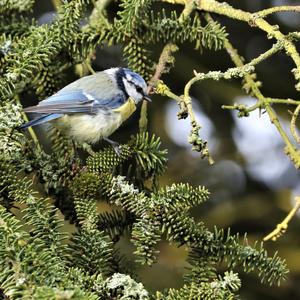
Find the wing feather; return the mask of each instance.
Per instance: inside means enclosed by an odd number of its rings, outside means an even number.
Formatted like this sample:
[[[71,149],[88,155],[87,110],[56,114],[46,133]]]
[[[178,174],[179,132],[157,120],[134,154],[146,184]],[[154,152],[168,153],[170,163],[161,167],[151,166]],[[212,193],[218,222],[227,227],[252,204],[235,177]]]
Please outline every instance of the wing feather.
[[[122,105],[126,101],[125,97],[121,92],[114,97],[109,99],[98,99],[91,94],[86,93],[80,90],[74,91],[75,90],[67,91],[62,91],[42,101],[36,106],[28,107],[24,109],[25,112],[34,113],[46,114],[55,113],[65,114],[84,113],[93,114],[97,113],[99,109],[105,110],[112,109],[116,108]]]
[[[31,120],[24,124],[20,126],[19,125],[19,129],[25,129],[29,127],[35,126],[41,124],[54,120],[63,116],[62,114],[46,114],[48,115],[43,115],[35,119]]]

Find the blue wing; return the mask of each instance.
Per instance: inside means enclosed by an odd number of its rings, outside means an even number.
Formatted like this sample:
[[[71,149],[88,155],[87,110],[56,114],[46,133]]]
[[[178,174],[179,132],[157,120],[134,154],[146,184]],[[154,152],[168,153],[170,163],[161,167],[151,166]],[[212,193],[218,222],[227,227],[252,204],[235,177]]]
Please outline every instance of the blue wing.
[[[36,106],[32,106],[24,109],[25,112],[34,113],[45,114],[49,114],[53,113],[58,114],[67,114],[82,113],[95,114],[99,109],[106,110],[117,108],[125,103],[126,99],[122,92],[109,99],[97,99],[94,95],[86,93],[81,90],[63,90],[42,101]]]
[[[19,129],[25,129],[29,127],[34,126],[59,118],[63,116],[62,114],[46,114],[48,115],[43,115],[35,119],[31,120],[28,122],[20,126],[19,125]]]

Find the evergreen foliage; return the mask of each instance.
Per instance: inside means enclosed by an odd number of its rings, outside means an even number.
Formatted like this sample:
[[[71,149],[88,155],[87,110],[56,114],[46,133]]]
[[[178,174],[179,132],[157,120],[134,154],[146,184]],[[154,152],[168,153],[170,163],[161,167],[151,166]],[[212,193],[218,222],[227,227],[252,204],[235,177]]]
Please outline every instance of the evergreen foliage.
[[[49,130],[51,152],[47,153],[42,149],[31,132],[33,139],[26,138],[26,134],[16,128],[25,121],[20,104],[24,91],[29,91],[41,99],[50,95],[63,86],[64,70],[78,63],[88,62],[98,46],[115,44],[123,46],[123,53],[130,67],[148,79],[152,77],[155,66],[150,47],[159,42],[179,44],[189,42],[197,49],[219,50],[224,47],[227,35],[224,28],[214,21],[205,21],[200,12],[195,11],[193,15],[179,16],[175,10],[169,12],[156,6],[155,0],[123,0],[115,17],[111,21],[107,16],[105,1],[72,0],[61,1],[55,21],[48,25],[40,25],[23,13],[30,11],[34,0],[1,0],[0,5],[0,172],[0,289],[4,299],[212,299],[236,299],[240,285],[239,272],[254,272],[261,281],[270,284],[280,283],[286,276],[287,271],[284,261],[276,256],[270,258],[262,247],[248,246],[246,236],[242,244],[238,235],[231,234],[230,230],[216,229],[211,232],[202,221],[196,222],[189,211],[209,199],[209,191],[204,187],[194,187],[186,183],[177,183],[164,187],[159,187],[159,176],[164,173],[167,162],[167,151],[162,149],[160,139],[145,132],[134,135],[126,144],[121,145],[120,157],[109,147],[88,156],[85,163],[77,158],[72,142],[54,128]],[[158,243],[165,239],[179,247],[185,245],[189,250],[189,269],[185,277],[185,284],[180,288],[150,294],[125,266],[117,242],[126,232],[130,232],[137,263],[151,265],[156,262],[159,254]],[[61,213],[76,223],[76,233],[67,233]],[[97,206],[99,201],[108,201],[113,211],[98,213]],[[86,25],[82,26],[81,21],[93,6]],[[225,262],[226,268],[225,274],[219,274],[218,267]]]

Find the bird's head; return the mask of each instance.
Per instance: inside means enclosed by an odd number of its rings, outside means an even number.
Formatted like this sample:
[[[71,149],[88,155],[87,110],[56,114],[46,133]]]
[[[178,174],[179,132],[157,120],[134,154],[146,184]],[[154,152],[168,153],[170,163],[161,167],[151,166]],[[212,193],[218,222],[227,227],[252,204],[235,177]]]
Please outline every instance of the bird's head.
[[[134,100],[136,104],[143,100],[150,101],[151,103],[151,100],[148,95],[147,92],[147,85],[144,79],[138,74],[126,68],[116,68],[114,69],[115,73],[115,77],[119,88],[124,92],[126,96],[130,97]]]

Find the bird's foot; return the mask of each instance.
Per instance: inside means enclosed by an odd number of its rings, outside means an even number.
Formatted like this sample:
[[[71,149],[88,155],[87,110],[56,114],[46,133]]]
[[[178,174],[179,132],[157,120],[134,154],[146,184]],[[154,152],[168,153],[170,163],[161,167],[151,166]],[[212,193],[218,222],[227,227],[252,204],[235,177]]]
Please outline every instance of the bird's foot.
[[[81,146],[81,148],[87,152],[90,156],[94,156],[95,154],[95,150],[94,152],[91,146],[92,145],[86,144],[88,143],[83,143]]]
[[[103,140],[104,140],[110,144],[113,148],[115,152],[119,157],[121,153],[121,150],[119,144],[116,142],[107,138],[103,138]]]

